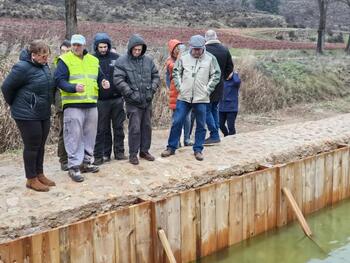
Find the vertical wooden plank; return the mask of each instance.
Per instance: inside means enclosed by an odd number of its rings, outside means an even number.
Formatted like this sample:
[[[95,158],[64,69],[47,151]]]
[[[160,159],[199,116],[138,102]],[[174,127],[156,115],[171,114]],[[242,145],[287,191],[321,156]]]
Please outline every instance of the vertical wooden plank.
[[[206,256],[216,251],[217,244],[216,235],[216,222],[215,193],[215,185],[210,185],[200,189],[200,194],[201,216],[201,257]]]
[[[181,255],[182,259],[181,262],[188,262],[196,260],[196,221],[195,223],[196,217],[196,192],[192,190],[181,194],[181,236],[182,248]],[[154,262],[160,262],[159,260]]]
[[[270,169],[269,168],[266,172],[267,176],[267,230],[270,230],[277,227],[277,190],[278,188],[276,187],[277,181],[277,167]]]
[[[333,182],[333,170],[334,161],[333,159],[334,153],[332,152],[325,154],[325,204],[328,206],[332,204]]]
[[[69,226],[69,231],[70,253],[70,258],[71,262],[78,263],[89,263],[89,262],[93,263],[93,259],[92,228],[92,220],[88,220],[86,221],[77,223]]]
[[[67,227],[60,228],[59,231],[59,245],[60,259],[60,263],[71,263],[70,256],[70,251],[69,232],[69,226],[65,226]]]
[[[341,173],[342,161],[341,154],[340,150],[335,150],[333,154],[333,176],[332,195],[332,203],[334,204],[340,201],[341,200],[340,195],[341,177]]]
[[[341,169],[341,178],[340,195],[340,199],[342,200],[348,197],[348,193],[347,190],[349,182],[349,148],[347,147],[341,149],[341,157],[342,161],[341,164],[342,164]]]
[[[297,203],[299,208],[302,208],[303,206],[303,194],[304,188],[303,179],[305,176],[305,166],[303,160],[297,160],[299,161],[295,161],[293,165],[294,169],[294,188],[291,190],[295,199],[296,203]]]
[[[47,257],[51,260],[46,260],[46,256],[44,256],[44,262],[56,263],[60,263],[60,250],[59,233],[59,229],[53,229],[55,230],[50,230],[47,237],[49,245],[49,249],[48,254],[49,252],[49,257]]]
[[[152,231],[151,222],[151,202],[145,202],[134,207],[135,215],[135,230],[136,234],[135,238],[136,250],[136,262],[153,263],[152,244],[152,234],[151,229]]]
[[[304,199],[303,203],[304,205],[303,210],[303,214],[305,215],[311,213],[315,210],[315,181],[316,163],[316,159],[315,157],[311,157],[304,160],[305,168],[304,192]]]
[[[43,239],[42,234],[37,234],[33,236],[32,235],[31,240],[32,257],[33,262],[37,263],[41,263],[45,262],[42,260],[42,243]]]
[[[201,214],[201,190],[200,188],[196,190],[195,191],[195,210],[196,218],[195,216],[196,234],[196,258],[200,258],[202,253],[201,250],[202,246],[201,237],[201,221],[202,223]]]
[[[33,235],[35,236],[30,237],[31,241],[31,247],[32,261],[38,263],[46,263],[44,262],[56,263],[60,262],[59,239],[59,230],[56,229],[39,234]]]
[[[229,215],[229,182],[224,182],[216,185],[216,201],[215,199],[216,207],[216,228],[217,246],[217,250],[219,250],[228,247],[229,243],[229,221],[228,223]]]
[[[252,174],[244,175],[243,178],[243,240],[245,240],[255,235],[255,226],[254,222],[255,218],[255,196],[256,192],[255,177],[255,173],[250,173]]]
[[[105,215],[97,217],[93,221],[93,239],[94,259],[94,263],[115,263],[115,235],[114,237],[115,230],[114,213],[110,213]]]
[[[162,229],[167,233],[168,226],[167,223],[167,214],[166,199],[164,199],[156,201],[154,205],[155,209],[154,214],[155,212],[155,220],[154,225],[155,223],[155,229],[152,231],[156,231],[155,235],[154,236],[154,262],[159,262],[161,263],[166,262],[166,255],[160,240],[158,236],[158,229]]]
[[[230,208],[229,215],[229,245],[232,245],[242,241],[243,237],[243,182],[242,177],[236,177],[230,181],[230,199],[229,204]]]
[[[316,165],[315,184],[315,211],[325,207],[325,154],[321,154],[316,156]]]
[[[255,187],[256,191],[255,200],[255,233],[256,235],[265,232],[267,228],[267,197],[268,199],[267,190],[267,179],[268,173],[264,171],[260,171],[256,173],[255,178],[255,182],[256,186]]]
[[[277,204],[278,202],[277,225],[279,227],[281,227],[287,224],[288,220],[287,219],[287,208],[288,204],[286,198],[282,193],[282,188],[287,186],[287,176],[289,167],[286,165],[282,165],[277,168],[277,175],[278,173],[277,179],[277,183],[276,187],[277,191]]]
[[[130,226],[130,208],[126,208],[116,212],[114,215],[115,229],[115,255],[116,263],[132,262],[132,258],[131,253],[134,253],[136,247],[130,247],[131,242],[130,241],[132,235],[134,231],[133,226],[134,225]]]
[[[0,260],[4,263],[10,262],[10,252],[9,243],[5,243],[0,245]]]
[[[181,262],[181,226],[180,203],[180,195],[173,195],[175,196],[168,197],[167,200],[167,223],[168,227],[167,231],[167,235],[170,246],[174,256],[177,262]]]

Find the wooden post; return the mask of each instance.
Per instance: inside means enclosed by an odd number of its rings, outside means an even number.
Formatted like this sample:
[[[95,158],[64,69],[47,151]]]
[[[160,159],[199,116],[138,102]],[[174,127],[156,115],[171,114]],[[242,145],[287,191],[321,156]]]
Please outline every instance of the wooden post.
[[[288,189],[284,187],[282,190],[286,197],[293,210],[296,215],[299,222],[305,234],[309,237],[311,237],[312,233],[301,211],[296,202],[289,189]]]
[[[176,261],[172,251],[171,250],[170,245],[165,234],[164,230],[162,229],[161,228],[158,232],[158,234],[162,244],[167,256],[170,263],[176,263]]]

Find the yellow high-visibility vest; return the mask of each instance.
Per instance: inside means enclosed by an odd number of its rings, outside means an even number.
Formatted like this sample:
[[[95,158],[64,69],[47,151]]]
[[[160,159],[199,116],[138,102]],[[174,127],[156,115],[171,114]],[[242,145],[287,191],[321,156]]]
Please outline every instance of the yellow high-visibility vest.
[[[71,93],[61,90],[62,107],[67,104],[80,103],[97,103],[98,95],[98,86],[97,81],[99,66],[99,62],[97,58],[89,54],[84,55],[82,59],[74,54],[74,53],[70,51],[60,56],[60,58],[66,65],[69,71],[69,83],[74,84],[83,84],[85,87],[84,92],[78,93]]]

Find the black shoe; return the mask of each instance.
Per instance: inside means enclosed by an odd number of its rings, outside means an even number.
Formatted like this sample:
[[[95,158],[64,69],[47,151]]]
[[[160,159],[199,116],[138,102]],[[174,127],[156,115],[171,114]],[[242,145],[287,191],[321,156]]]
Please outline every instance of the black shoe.
[[[99,167],[95,165],[88,163],[83,163],[80,167],[81,174],[82,173],[95,173],[99,171]]]
[[[107,162],[111,161],[111,158],[108,156],[103,156],[103,162]]]
[[[96,158],[95,157],[93,164],[96,165],[102,165],[104,162],[104,158],[100,157]]]
[[[69,170],[68,165],[68,163],[61,163],[60,166],[61,166],[61,170],[64,171],[68,171]]]
[[[120,152],[115,154],[115,159],[118,160],[126,160],[127,158],[123,152]]]
[[[133,155],[129,157],[129,162],[134,165],[138,165],[139,163],[138,157],[135,155]]]
[[[78,167],[73,167],[69,169],[68,174],[71,179],[76,182],[82,182],[84,181],[84,177],[82,176],[80,171]]]
[[[146,160],[150,161],[154,161],[155,159],[156,158],[149,153],[147,152],[140,152],[140,155],[139,153],[140,158],[146,159]]]
[[[196,159],[196,160],[201,161],[204,159],[203,154],[200,152],[195,152],[194,155]]]
[[[193,142],[191,141],[187,141],[189,142],[185,142],[184,145],[185,146],[193,146]]]
[[[214,139],[209,138],[205,139],[205,140],[203,144],[204,145],[211,145],[215,144],[220,143],[221,140],[219,139]]]

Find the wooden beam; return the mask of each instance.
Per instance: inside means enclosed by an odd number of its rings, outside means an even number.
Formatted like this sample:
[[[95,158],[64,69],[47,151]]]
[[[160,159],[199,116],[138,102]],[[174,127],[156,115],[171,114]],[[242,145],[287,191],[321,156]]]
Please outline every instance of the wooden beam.
[[[161,230],[158,230],[158,234],[162,244],[167,256],[170,263],[176,263],[176,261],[173,252],[171,250],[170,245],[163,229],[159,229]]]
[[[294,198],[289,189],[285,187],[283,187],[282,190],[286,197],[293,210],[296,215],[299,222],[305,234],[309,237],[311,237],[312,233],[303,215]]]

